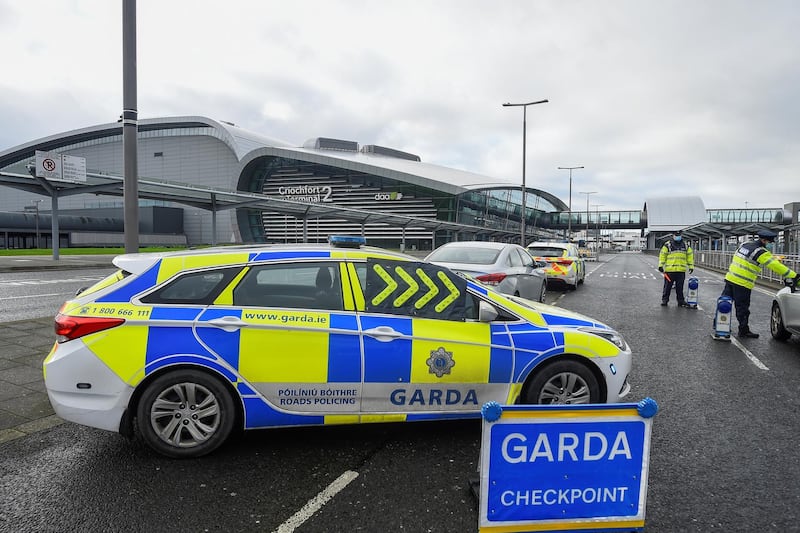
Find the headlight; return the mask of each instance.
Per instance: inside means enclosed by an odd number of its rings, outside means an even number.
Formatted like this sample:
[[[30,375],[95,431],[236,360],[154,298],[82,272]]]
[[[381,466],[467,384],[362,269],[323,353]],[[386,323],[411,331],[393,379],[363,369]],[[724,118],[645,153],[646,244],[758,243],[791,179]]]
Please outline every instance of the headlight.
[[[601,337],[615,345],[621,350],[625,351],[627,348],[627,344],[623,337],[616,331],[609,329],[602,329],[590,327],[580,327],[579,330],[584,332],[593,334]]]

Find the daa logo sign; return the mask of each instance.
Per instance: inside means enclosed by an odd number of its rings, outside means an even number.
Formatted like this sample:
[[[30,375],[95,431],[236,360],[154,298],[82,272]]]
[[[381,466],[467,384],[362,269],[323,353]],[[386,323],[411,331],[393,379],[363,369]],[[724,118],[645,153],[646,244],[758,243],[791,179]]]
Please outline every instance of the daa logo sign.
[[[649,398],[637,404],[541,406],[503,406],[493,403],[484,404],[481,461],[479,532],[504,532],[540,530],[555,531],[585,530],[591,524],[605,531],[643,530],[652,417],[658,409],[656,403]]]

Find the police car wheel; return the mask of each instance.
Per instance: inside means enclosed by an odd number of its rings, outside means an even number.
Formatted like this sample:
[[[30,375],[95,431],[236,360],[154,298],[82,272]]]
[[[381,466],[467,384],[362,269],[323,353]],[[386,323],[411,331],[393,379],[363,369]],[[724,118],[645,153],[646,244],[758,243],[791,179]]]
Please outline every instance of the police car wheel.
[[[553,363],[546,366],[537,372],[528,386],[524,399],[526,404],[577,404],[600,403],[600,387],[593,373],[581,363],[567,360]]]
[[[782,314],[779,306],[777,302],[773,302],[770,323],[770,331],[773,338],[782,341],[788,340],[791,336],[791,332],[786,329],[782,318]]]
[[[203,372],[195,370],[181,370],[162,375],[152,382],[143,393],[137,408],[137,425],[143,440],[159,453],[176,458],[198,457],[212,452],[227,439],[233,429],[235,410],[231,395],[219,380]]]
[[[540,290],[539,302],[544,303],[546,299],[547,287],[546,282],[543,282],[542,285],[541,292]]]

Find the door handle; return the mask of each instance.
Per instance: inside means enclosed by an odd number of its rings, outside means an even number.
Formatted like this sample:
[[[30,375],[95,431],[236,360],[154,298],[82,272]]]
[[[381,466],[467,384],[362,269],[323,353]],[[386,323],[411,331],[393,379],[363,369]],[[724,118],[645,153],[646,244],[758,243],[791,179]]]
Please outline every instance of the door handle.
[[[237,317],[233,316],[224,316],[226,317],[217,318],[210,320],[205,323],[222,329],[227,332],[233,332],[246,325],[247,324]]]
[[[380,326],[368,330],[364,330],[364,334],[374,338],[379,341],[384,342],[389,342],[395,339],[403,336],[403,334],[399,332],[388,326]]]

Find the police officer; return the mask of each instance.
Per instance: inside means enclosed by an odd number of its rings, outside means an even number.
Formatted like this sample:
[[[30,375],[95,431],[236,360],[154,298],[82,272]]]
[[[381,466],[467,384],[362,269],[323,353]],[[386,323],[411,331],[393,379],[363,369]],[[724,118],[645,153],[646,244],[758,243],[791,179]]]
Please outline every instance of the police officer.
[[[681,231],[677,230],[673,238],[665,243],[660,250],[658,270],[665,274],[661,305],[666,307],[674,284],[679,307],[689,307],[685,300],[683,289],[687,268],[690,275],[694,269],[693,251],[691,247],[683,241]]]
[[[725,286],[721,295],[732,297],[735,305],[735,310],[739,328],[738,333],[739,337],[752,338],[758,338],[759,334],[752,332],[749,328],[749,311],[751,292],[761,268],[765,266],[782,277],[788,285],[795,281],[797,274],[774,257],[769,249],[778,234],[767,230],[758,231],[756,240],[742,244],[733,256],[732,260],[725,278]]]

